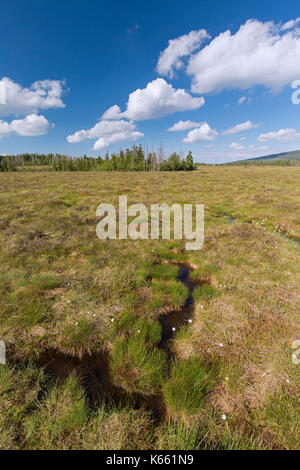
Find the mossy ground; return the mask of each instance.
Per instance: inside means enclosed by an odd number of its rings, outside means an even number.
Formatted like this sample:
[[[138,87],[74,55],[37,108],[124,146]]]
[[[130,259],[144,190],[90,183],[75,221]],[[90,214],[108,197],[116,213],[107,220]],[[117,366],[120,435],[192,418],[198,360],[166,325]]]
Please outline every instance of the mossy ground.
[[[197,171],[181,173],[70,173],[32,172],[0,174],[0,339],[6,342],[8,364],[0,367],[0,448],[93,449],[177,449],[208,448],[212,449],[299,448],[299,399],[300,367],[291,361],[291,345],[299,336],[299,284],[299,250],[280,236],[282,232],[288,237],[299,240],[300,169],[269,167],[200,167]],[[138,203],[205,203],[205,243],[202,251],[186,252],[182,241],[161,241],[99,240],[96,236],[96,208],[102,201],[118,206],[118,195],[128,195],[128,204]],[[104,350],[111,359],[112,380],[118,381],[131,392],[158,393],[164,389],[169,412],[164,422],[157,423],[146,409],[135,410],[132,405],[90,407],[83,385],[77,377],[71,376],[66,382],[57,384],[38,367],[39,358],[49,349],[78,357]],[[185,261],[193,267],[195,309],[192,323],[177,333],[172,344],[172,353],[179,371],[169,374],[164,353],[158,347],[161,337],[159,316],[181,307],[188,295],[188,290],[178,279],[178,263]],[[188,382],[194,374],[188,363],[208,365],[214,373],[199,403],[189,393]],[[182,407],[171,385],[174,379],[183,380],[187,397]],[[223,214],[228,214],[237,218],[231,225]]]

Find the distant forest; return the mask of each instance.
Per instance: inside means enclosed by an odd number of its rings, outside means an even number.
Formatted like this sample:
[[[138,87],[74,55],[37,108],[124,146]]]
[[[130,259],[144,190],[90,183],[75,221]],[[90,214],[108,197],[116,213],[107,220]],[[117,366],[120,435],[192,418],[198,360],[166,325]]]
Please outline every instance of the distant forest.
[[[265,159],[256,159],[241,161],[227,163],[221,165],[232,166],[242,165],[245,166],[300,166],[300,159],[289,159],[291,160],[285,159],[270,159],[272,158],[264,160]]]
[[[122,150],[118,153],[106,153],[104,158],[99,157],[87,157],[86,155],[79,157],[71,157],[66,155],[56,154],[33,154],[27,153],[16,155],[4,156],[0,156],[0,171],[16,171],[28,167],[47,167],[52,171],[95,171],[99,170],[110,171],[191,171],[196,169],[191,150],[184,159],[184,157],[175,152],[166,158],[161,145],[157,153],[152,152],[145,154],[143,147],[134,145],[131,149]]]

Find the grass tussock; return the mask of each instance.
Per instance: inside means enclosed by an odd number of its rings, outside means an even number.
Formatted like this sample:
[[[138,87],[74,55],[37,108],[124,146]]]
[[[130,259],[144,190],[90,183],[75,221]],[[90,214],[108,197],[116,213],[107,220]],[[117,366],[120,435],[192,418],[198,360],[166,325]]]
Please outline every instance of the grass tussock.
[[[270,396],[264,410],[260,410],[259,417],[262,426],[267,429],[272,435],[281,448],[286,449],[297,449],[300,441],[300,401],[299,396],[294,396],[283,391],[274,396]]]
[[[194,282],[196,284],[204,284],[202,283],[212,284],[215,282],[215,278],[216,274],[221,269],[216,265],[210,265],[204,264],[199,267],[198,266],[190,273],[190,277]]]
[[[158,321],[147,319],[136,314],[130,311],[126,311],[121,314],[119,322],[115,326],[115,333],[116,335],[125,333],[128,336],[132,336],[138,341],[144,343],[148,343],[154,345],[158,345],[161,340],[162,331],[161,326]]]
[[[171,413],[177,413],[190,414],[199,412],[204,405],[205,399],[209,391],[211,391],[214,385],[214,377],[210,368],[199,359],[194,358],[189,360],[173,363],[171,370],[170,377],[163,387],[163,393],[166,404]]]
[[[138,392],[142,394],[152,394],[158,392],[166,376],[166,356],[165,352],[154,347],[148,345],[135,338],[125,338],[123,339],[117,339],[113,345],[112,354],[110,362],[110,366],[113,379],[116,384],[120,385],[127,390],[131,392]]]
[[[171,280],[176,280],[179,271],[179,267],[175,265],[169,264],[164,264],[162,265],[155,265],[151,268],[150,273],[152,279]]]
[[[89,417],[89,410],[85,398],[83,390],[74,376],[70,375],[63,385],[55,385],[43,404],[33,413],[24,420],[24,428],[26,444],[28,448],[48,450],[55,449],[60,449],[64,450],[76,448],[76,442],[78,442],[81,430],[87,422]]]
[[[196,287],[193,291],[193,296],[196,302],[203,300],[209,300],[217,296],[219,294],[218,293],[217,289],[212,286],[208,284],[200,284],[202,285]]]
[[[121,409],[112,407],[107,410],[102,406],[90,421],[82,437],[82,448],[86,450],[146,450],[151,448],[151,443],[153,439],[153,424],[148,412],[144,410],[134,410],[129,407],[125,407]]]
[[[35,407],[38,399],[46,384],[46,379],[42,370],[38,370],[31,365],[24,368],[11,367],[7,365],[0,365],[0,449],[16,449],[23,447],[25,438],[23,424],[26,417]]]
[[[189,423],[187,424],[181,421],[176,422],[169,422],[159,428],[157,433],[157,437],[156,448],[160,450],[196,450],[201,449],[203,443],[204,437],[204,431],[201,427],[197,421],[193,423]]]
[[[188,288],[179,281],[175,280],[163,281],[165,280],[153,280],[151,286],[151,290],[152,296],[146,307],[149,311],[153,307],[157,309],[163,306],[164,307],[169,310],[177,310],[184,304],[188,297],[189,293]]]

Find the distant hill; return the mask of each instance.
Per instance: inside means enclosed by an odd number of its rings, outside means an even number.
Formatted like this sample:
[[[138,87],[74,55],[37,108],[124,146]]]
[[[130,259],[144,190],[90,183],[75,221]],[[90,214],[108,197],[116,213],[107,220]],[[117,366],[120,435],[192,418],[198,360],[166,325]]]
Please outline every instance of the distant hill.
[[[287,164],[296,165],[296,166],[300,165],[300,150],[293,151],[274,154],[243,160],[240,160],[229,163],[230,164],[272,164],[280,164],[284,165]]]

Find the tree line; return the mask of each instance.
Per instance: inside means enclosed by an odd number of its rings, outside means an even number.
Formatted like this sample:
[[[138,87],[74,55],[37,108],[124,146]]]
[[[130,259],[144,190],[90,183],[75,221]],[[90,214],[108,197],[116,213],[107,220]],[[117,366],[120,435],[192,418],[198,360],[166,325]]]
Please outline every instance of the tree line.
[[[263,160],[264,159],[258,160],[254,160],[256,159],[250,160],[242,161],[223,164],[221,165],[231,166],[235,166],[239,165],[246,166],[293,166],[297,167],[300,166],[300,160],[299,158],[297,159],[281,159],[275,160],[277,159]]]
[[[153,151],[145,154],[143,147],[134,145],[131,149],[127,148],[125,152],[121,149],[119,153],[112,153],[110,156],[107,151],[104,157],[87,157],[86,155],[79,157],[71,157],[67,155],[57,154],[34,154],[26,153],[17,155],[5,156],[0,156],[0,171],[15,171],[20,167],[48,167],[49,170],[56,171],[95,171],[99,170],[108,171],[191,171],[196,169],[191,151],[184,157],[175,152],[166,158],[163,151],[162,145],[157,152]]]

